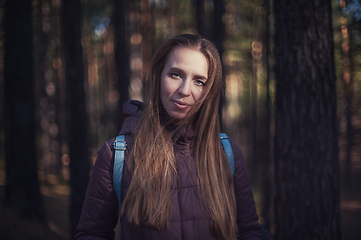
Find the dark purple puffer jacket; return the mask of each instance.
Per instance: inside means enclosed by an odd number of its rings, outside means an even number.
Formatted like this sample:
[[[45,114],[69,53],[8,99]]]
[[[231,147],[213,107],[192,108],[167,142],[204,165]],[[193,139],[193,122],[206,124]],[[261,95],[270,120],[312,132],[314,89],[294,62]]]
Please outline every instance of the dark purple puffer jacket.
[[[148,226],[136,226],[128,221],[125,213],[121,218],[121,239],[126,240],[156,240],[161,239],[168,240],[172,239],[177,240],[201,240],[214,239],[211,234],[209,216],[203,211],[198,197],[196,183],[196,165],[191,147],[192,137],[185,132],[174,145],[177,167],[179,178],[178,187],[173,189],[171,193],[172,207],[172,213],[168,228],[162,231]],[[114,239],[114,231],[119,215],[119,210],[115,193],[112,184],[114,157],[113,138],[103,145],[98,154],[96,162],[93,168],[82,212],[75,239]],[[261,239],[261,229],[258,220],[249,179],[241,151],[233,140],[229,139],[233,150],[235,165],[234,182],[237,207],[237,222],[239,234],[239,239]],[[137,101],[128,101],[124,106],[125,121],[120,134],[126,134],[127,149],[125,153],[125,161],[122,185],[122,201],[126,194],[132,178],[132,174],[128,169],[127,163],[128,155],[132,146],[132,132],[139,119],[144,104]]]

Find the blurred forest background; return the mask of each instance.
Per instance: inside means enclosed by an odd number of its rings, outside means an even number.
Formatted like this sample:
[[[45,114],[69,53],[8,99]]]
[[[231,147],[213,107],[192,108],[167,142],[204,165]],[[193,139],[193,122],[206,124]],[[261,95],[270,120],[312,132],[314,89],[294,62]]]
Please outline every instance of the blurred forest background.
[[[201,33],[213,41],[221,54],[226,83],[224,97],[221,102],[222,130],[238,142],[244,153],[252,183],[260,223],[266,226],[272,234],[277,234],[274,205],[275,193],[274,139],[276,132],[276,80],[274,71],[276,50],[274,40],[276,26],[274,4],[274,0],[83,0],[1,0],[0,5],[0,198],[0,239],[70,239],[77,224],[91,168],[95,161],[99,149],[104,142],[117,135],[121,125],[121,104],[129,99],[143,100],[143,86],[152,54],[165,39],[181,33]],[[341,218],[342,239],[353,239],[361,234],[361,114],[361,0],[356,0],[313,1],[332,5],[334,68],[336,74],[337,108],[337,126],[339,153],[337,160],[335,179],[340,182],[340,195],[335,194],[335,202],[339,201]],[[295,11],[294,16],[301,22],[307,21]],[[332,239],[315,237],[294,239]]]

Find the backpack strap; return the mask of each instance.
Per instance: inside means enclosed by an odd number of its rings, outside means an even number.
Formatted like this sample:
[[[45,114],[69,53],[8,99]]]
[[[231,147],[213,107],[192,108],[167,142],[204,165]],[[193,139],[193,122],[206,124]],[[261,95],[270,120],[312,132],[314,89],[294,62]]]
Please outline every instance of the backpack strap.
[[[126,144],[125,137],[124,135],[120,135],[116,137],[116,139],[113,144],[115,151],[114,163],[113,176],[113,185],[117,198],[118,202],[118,206],[120,206],[121,202],[121,196],[122,178],[124,162],[124,155],[126,148]]]
[[[116,139],[113,144],[115,151],[114,163],[113,178],[113,185],[117,198],[118,202],[118,206],[120,206],[121,202],[121,196],[122,178],[124,162],[124,154],[127,146],[124,135],[120,135],[116,137]],[[225,133],[220,133],[220,137],[222,145],[226,155],[231,168],[232,173],[232,177],[234,174],[234,158],[233,153],[228,137]]]
[[[229,163],[231,168],[232,174],[233,177],[234,175],[234,158],[232,148],[230,142],[229,142],[227,134],[223,133],[220,133],[220,137],[222,144],[224,150]]]

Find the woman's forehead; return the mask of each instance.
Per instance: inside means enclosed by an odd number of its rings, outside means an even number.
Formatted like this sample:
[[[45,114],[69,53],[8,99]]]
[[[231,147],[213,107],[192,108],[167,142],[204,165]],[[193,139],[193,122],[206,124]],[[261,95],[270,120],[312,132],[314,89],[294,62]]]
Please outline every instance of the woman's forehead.
[[[168,56],[165,64],[165,68],[169,68],[174,67],[192,69],[195,71],[202,73],[204,75],[208,75],[208,70],[209,64],[208,60],[204,55],[202,52],[197,49],[193,48],[179,47],[177,47],[172,49]]]

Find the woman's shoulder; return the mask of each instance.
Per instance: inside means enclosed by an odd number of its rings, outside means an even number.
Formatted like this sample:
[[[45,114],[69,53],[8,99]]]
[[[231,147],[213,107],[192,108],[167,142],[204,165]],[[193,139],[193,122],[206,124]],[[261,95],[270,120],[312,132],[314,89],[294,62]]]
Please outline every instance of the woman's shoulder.
[[[120,134],[132,134],[139,121],[142,113],[145,107],[145,103],[135,100],[129,100],[123,104],[123,117],[124,121],[121,129]]]
[[[97,167],[108,171],[111,165],[114,154],[114,149],[113,145],[115,138],[115,137],[110,139],[102,145],[103,146],[99,149],[98,154],[94,167]]]
[[[95,167],[101,168],[105,170],[111,170],[113,169],[114,161],[114,157],[115,153],[114,144],[116,137],[113,137],[103,144],[101,148],[99,149],[97,158],[95,163],[94,166]],[[125,136],[125,140],[126,144],[127,147],[125,151],[128,152],[130,151],[130,147],[132,144],[133,140],[133,136],[131,134],[127,134],[123,136]]]
[[[244,157],[240,147],[239,146],[231,137],[228,137],[230,143],[232,148],[234,159],[234,164],[235,168],[234,175],[234,179],[236,184],[236,188],[239,189],[244,189],[248,187],[249,187],[250,183],[249,177]]]
[[[237,143],[229,136],[228,135],[228,139],[230,143],[232,150],[234,158],[234,160],[243,159],[243,154],[241,149]]]

